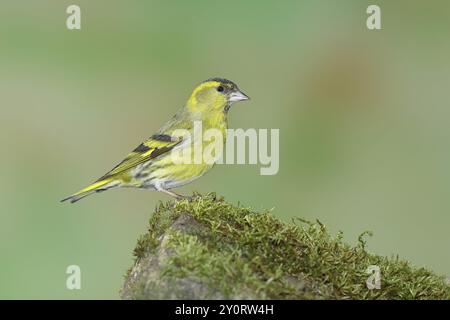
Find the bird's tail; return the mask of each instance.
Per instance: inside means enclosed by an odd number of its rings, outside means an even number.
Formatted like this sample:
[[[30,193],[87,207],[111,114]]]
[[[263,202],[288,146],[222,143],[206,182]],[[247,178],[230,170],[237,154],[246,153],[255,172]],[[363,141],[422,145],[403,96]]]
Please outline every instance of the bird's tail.
[[[74,194],[63,199],[60,201],[63,202],[68,200],[72,203],[73,203],[87,196],[96,192],[100,192],[116,186],[119,184],[112,179],[103,179],[105,180],[100,180],[88,186]]]

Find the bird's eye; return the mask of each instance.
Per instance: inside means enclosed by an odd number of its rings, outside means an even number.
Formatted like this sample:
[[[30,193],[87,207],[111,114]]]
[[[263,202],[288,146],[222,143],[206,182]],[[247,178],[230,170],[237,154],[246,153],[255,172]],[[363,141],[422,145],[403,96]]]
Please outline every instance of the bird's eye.
[[[222,86],[218,86],[217,89],[218,92],[223,92],[224,91],[224,87]]]

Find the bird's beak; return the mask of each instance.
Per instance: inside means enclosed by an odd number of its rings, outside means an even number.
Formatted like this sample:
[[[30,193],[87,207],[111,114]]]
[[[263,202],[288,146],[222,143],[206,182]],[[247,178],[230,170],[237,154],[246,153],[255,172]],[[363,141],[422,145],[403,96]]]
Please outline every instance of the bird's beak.
[[[231,103],[247,100],[251,99],[248,96],[242,92],[238,90],[234,91],[229,95],[229,97],[228,101]]]

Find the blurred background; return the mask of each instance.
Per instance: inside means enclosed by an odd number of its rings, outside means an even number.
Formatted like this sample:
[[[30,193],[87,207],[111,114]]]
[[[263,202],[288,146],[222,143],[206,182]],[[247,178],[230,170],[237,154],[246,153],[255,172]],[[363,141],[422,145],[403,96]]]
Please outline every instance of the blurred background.
[[[280,170],[276,176],[260,176],[258,165],[220,165],[201,179],[178,191],[182,193],[215,191],[229,201],[259,209],[272,208],[275,215],[287,221],[294,217],[322,221],[334,233],[343,231],[347,242],[354,245],[359,234],[366,230],[374,231],[367,247],[374,253],[385,255],[398,254],[418,266],[425,266],[443,275],[450,275],[450,196],[450,110],[449,106],[450,62],[450,3],[446,1],[417,1],[311,0],[283,2],[205,1],[43,1],[6,1],[0,3],[0,139],[2,150],[0,161],[0,298],[116,299],[124,276],[132,261],[132,252],[138,236],[145,232],[150,215],[160,200],[169,200],[165,194],[136,190],[116,190],[86,198],[74,205],[58,203],[61,198],[80,189],[110,169],[181,107],[196,84],[209,77],[220,76],[234,80],[253,100],[238,104],[229,113],[230,128],[280,128]],[[369,31],[366,27],[366,8],[370,3],[381,6],[382,30]],[[81,6],[82,29],[71,31],[66,28],[66,9],[71,3]],[[66,267],[73,264],[81,266],[82,290],[66,290]]]

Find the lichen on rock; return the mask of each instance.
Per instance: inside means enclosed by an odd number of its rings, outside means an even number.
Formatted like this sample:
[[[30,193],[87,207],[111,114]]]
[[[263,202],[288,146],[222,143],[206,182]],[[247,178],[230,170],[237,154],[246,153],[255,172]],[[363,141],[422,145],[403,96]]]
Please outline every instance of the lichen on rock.
[[[388,258],[368,253],[361,237],[359,246],[352,247],[342,241],[342,233],[332,237],[321,222],[313,223],[301,220],[290,223],[283,223],[270,212],[255,212],[249,208],[230,204],[212,194],[202,196],[197,194],[193,201],[168,202],[159,206],[151,217],[148,233],[140,237],[134,252],[136,259],[134,265],[127,274],[121,293],[122,299],[450,299],[450,288],[442,278],[423,268],[416,268],[397,257]],[[365,284],[369,275],[365,272],[370,264],[379,266],[381,273],[381,289],[369,290]]]

